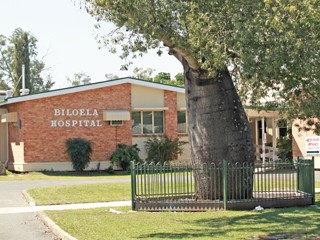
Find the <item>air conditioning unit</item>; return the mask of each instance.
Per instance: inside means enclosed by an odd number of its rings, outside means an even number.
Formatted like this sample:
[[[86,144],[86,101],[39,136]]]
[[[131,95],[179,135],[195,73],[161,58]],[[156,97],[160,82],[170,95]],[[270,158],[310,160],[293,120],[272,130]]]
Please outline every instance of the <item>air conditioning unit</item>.
[[[122,126],[123,124],[123,120],[112,120],[109,122],[110,126]]]

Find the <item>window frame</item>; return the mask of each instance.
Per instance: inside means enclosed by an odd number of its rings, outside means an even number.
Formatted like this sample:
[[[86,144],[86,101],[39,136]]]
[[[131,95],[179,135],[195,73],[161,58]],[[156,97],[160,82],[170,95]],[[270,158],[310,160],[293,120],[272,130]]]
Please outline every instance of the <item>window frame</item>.
[[[165,124],[165,115],[164,111],[150,110],[146,111],[132,111],[131,114],[131,118],[133,113],[140,113],[140,133],[134,133],[133,130],[133,123],[132,126],[131,131],[132,135],[162,135],[164,134]],[[144,125],[143,121],[144,113],[151,113],[151,118],[152,116],[151,122],[152,120],[151,126],[152,124],[152,129],[151,133],[144,133],[143,128],[144,130]],[[155,112],[161,112],[162,114],[162,132],[160,133],[156,133],[155,130]]]
[[[178,110],[177,113],[177,133],[182,135],[184,134],[188,134],[188,118],[187,111],[185,110]],[[179,112],[184,112],[185,114],[185,128],[184,130],[186,131],[182,132],[179,132],[179,121],[178,123],[179,116]]]

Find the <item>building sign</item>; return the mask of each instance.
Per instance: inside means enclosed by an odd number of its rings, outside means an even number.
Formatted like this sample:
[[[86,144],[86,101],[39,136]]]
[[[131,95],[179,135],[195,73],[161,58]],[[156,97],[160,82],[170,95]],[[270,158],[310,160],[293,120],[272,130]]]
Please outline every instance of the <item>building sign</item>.
[[[307,155],[315,155],[320,154],[320,137],[318,136],[310,136],[312,137],[307,137],[305,138],[306,150]]]
[[[99,115],[97,109],[54,109],[54,119],[51,120],[51,127],[58,127],[62,128],[64,127],[68,128],[69,127],[102,127],[102,123],[101,123],[100,119],[96,119]]]

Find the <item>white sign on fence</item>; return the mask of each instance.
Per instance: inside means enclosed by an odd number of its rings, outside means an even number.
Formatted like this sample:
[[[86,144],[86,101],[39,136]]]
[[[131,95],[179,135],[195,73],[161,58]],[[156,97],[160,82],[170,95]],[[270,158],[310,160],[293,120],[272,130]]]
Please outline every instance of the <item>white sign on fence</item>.
[[[320,136],[310,136],[312,137],[307,137],[305,138],[306,150],[307,155],[315,155],[320,154]]]

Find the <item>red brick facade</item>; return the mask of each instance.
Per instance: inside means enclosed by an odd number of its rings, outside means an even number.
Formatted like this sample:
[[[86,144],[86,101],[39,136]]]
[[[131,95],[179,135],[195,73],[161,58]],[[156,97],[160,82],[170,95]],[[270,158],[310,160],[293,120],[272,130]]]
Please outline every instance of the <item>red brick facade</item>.
[[[107,121],[103,121],[103,110],[121,109],[131,111],[131,85],[128,83],[119,85],[106,87],[92,90],[43,98],[17,103],[11,104],[7,107],[9,112],[18,112],[21,123],[21,128],[16,124],[9,124],[9,143],[17,143],[24,142],[24,162],[60,162],[69,161],[66,151],[65,142],[68,138],[75,138],[80,137],[93,141],[93,150],[92,161],[103,161],[108,160],[111,154],[116,148],[117,143],[132,144],[131,131],[131,121],[124,121],[124,126],[110,126]],[[66,116],[66,112],[69,109],[71,113],[74,109],[74,115],[70,116]],[[13,162],[13,156],[10,144],[10,161]],[[64,116],[62,116],[61,111],[65,111]],[[60,126],[58,126],[56,121],[60,121]],[[93,114],[96,110],[98,116]],[[72,128],[73,119],[75,122]],[[66,124],[67,120],[70,123]],[[89,125],[86,128],[85,124]]]
[[[176,138],[178,137],[178,133],[177,128],[178,128],[177,123],[177,93],[175,92],[165,90],[164,93],[164,104],[168,109],[169,110],[165,111],[165,131],[166,135],[172,138]]]
[[[303,155],[299,147],[299,146],[296,141],[295,138],[292,138],[292,153],[293,157],[303,157]]]

